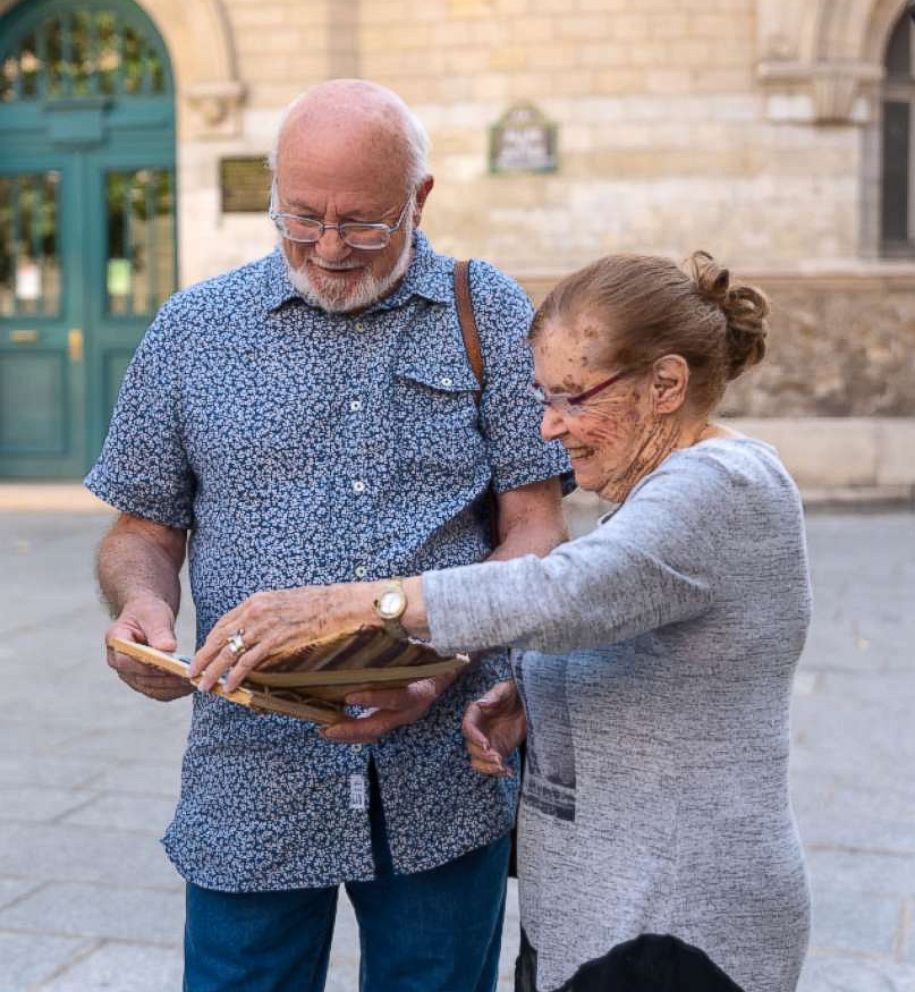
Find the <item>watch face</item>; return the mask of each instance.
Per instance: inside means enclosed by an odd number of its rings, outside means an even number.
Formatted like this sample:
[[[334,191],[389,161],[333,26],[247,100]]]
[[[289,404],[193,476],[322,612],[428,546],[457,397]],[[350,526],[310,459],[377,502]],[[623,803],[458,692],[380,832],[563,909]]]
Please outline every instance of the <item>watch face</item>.
[[[378,604],[378,610],[382,617],[387,618],[397,618],[403,610],[404,604],[404,598],[402,593],[397,590],[388,590],[379,597]]]

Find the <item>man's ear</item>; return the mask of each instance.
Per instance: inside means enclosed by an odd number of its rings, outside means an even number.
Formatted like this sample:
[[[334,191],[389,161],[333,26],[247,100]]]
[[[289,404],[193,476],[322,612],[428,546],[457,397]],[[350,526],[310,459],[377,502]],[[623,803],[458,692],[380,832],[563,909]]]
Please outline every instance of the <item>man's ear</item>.
[[[653,366],[653,374],[651,387],[655,405],[655,411],[660,414],[670,414],[676,412],[685,404],[689,379],[689,365],[681,355],[671,354],[658,359]]]
[[[420,223],[425,202],[434,185],[434,177],[428,174],[417,187],[416,196],[416,205],[414,211],[414,226],[418,227]]]

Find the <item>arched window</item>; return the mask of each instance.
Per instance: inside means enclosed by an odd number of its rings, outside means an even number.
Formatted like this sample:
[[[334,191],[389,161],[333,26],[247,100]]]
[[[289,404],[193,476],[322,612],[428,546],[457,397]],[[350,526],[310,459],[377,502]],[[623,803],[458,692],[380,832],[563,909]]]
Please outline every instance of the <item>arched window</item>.
[[[46,16],[21,40],[16,50],[5,56],[0,67],[0,102],[95,96],[162,95],[171,89],[167,66],[160,49],[135,26],[124,22],[114,10],[87,5],[81,9],[51,6]]]
[[[891,35],[885,54],[885,80],[883,94],[882,187],[881,239],[883,253],[888,256],[915,256],[915,28],[908,13],[903,13]]]

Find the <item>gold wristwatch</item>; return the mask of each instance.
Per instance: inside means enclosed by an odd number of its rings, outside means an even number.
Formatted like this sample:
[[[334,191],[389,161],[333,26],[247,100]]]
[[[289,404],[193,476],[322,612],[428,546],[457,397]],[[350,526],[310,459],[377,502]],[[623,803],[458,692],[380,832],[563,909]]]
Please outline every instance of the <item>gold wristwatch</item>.
[[[402,581],[398,578],[387,581],[373,605],[376,612],[380,619],[386,632],[395,639],[403,641],[409,640],[409,635],[400,621],[407,607],[407,601]]]

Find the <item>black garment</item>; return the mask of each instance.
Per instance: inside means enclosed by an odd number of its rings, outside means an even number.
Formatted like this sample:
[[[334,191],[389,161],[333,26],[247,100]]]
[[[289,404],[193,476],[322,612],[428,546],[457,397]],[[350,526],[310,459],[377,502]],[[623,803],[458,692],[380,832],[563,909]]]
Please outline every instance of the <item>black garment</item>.
[[[618,945],[602,957],[583,964],[571,979],[555,992],[744,992],[703,951],[669,935],[643,934],[637,938]],[[515,992],[538,992],[536,985],[537,950],[531,946],[522,929],[520,953],[516,965]]]

